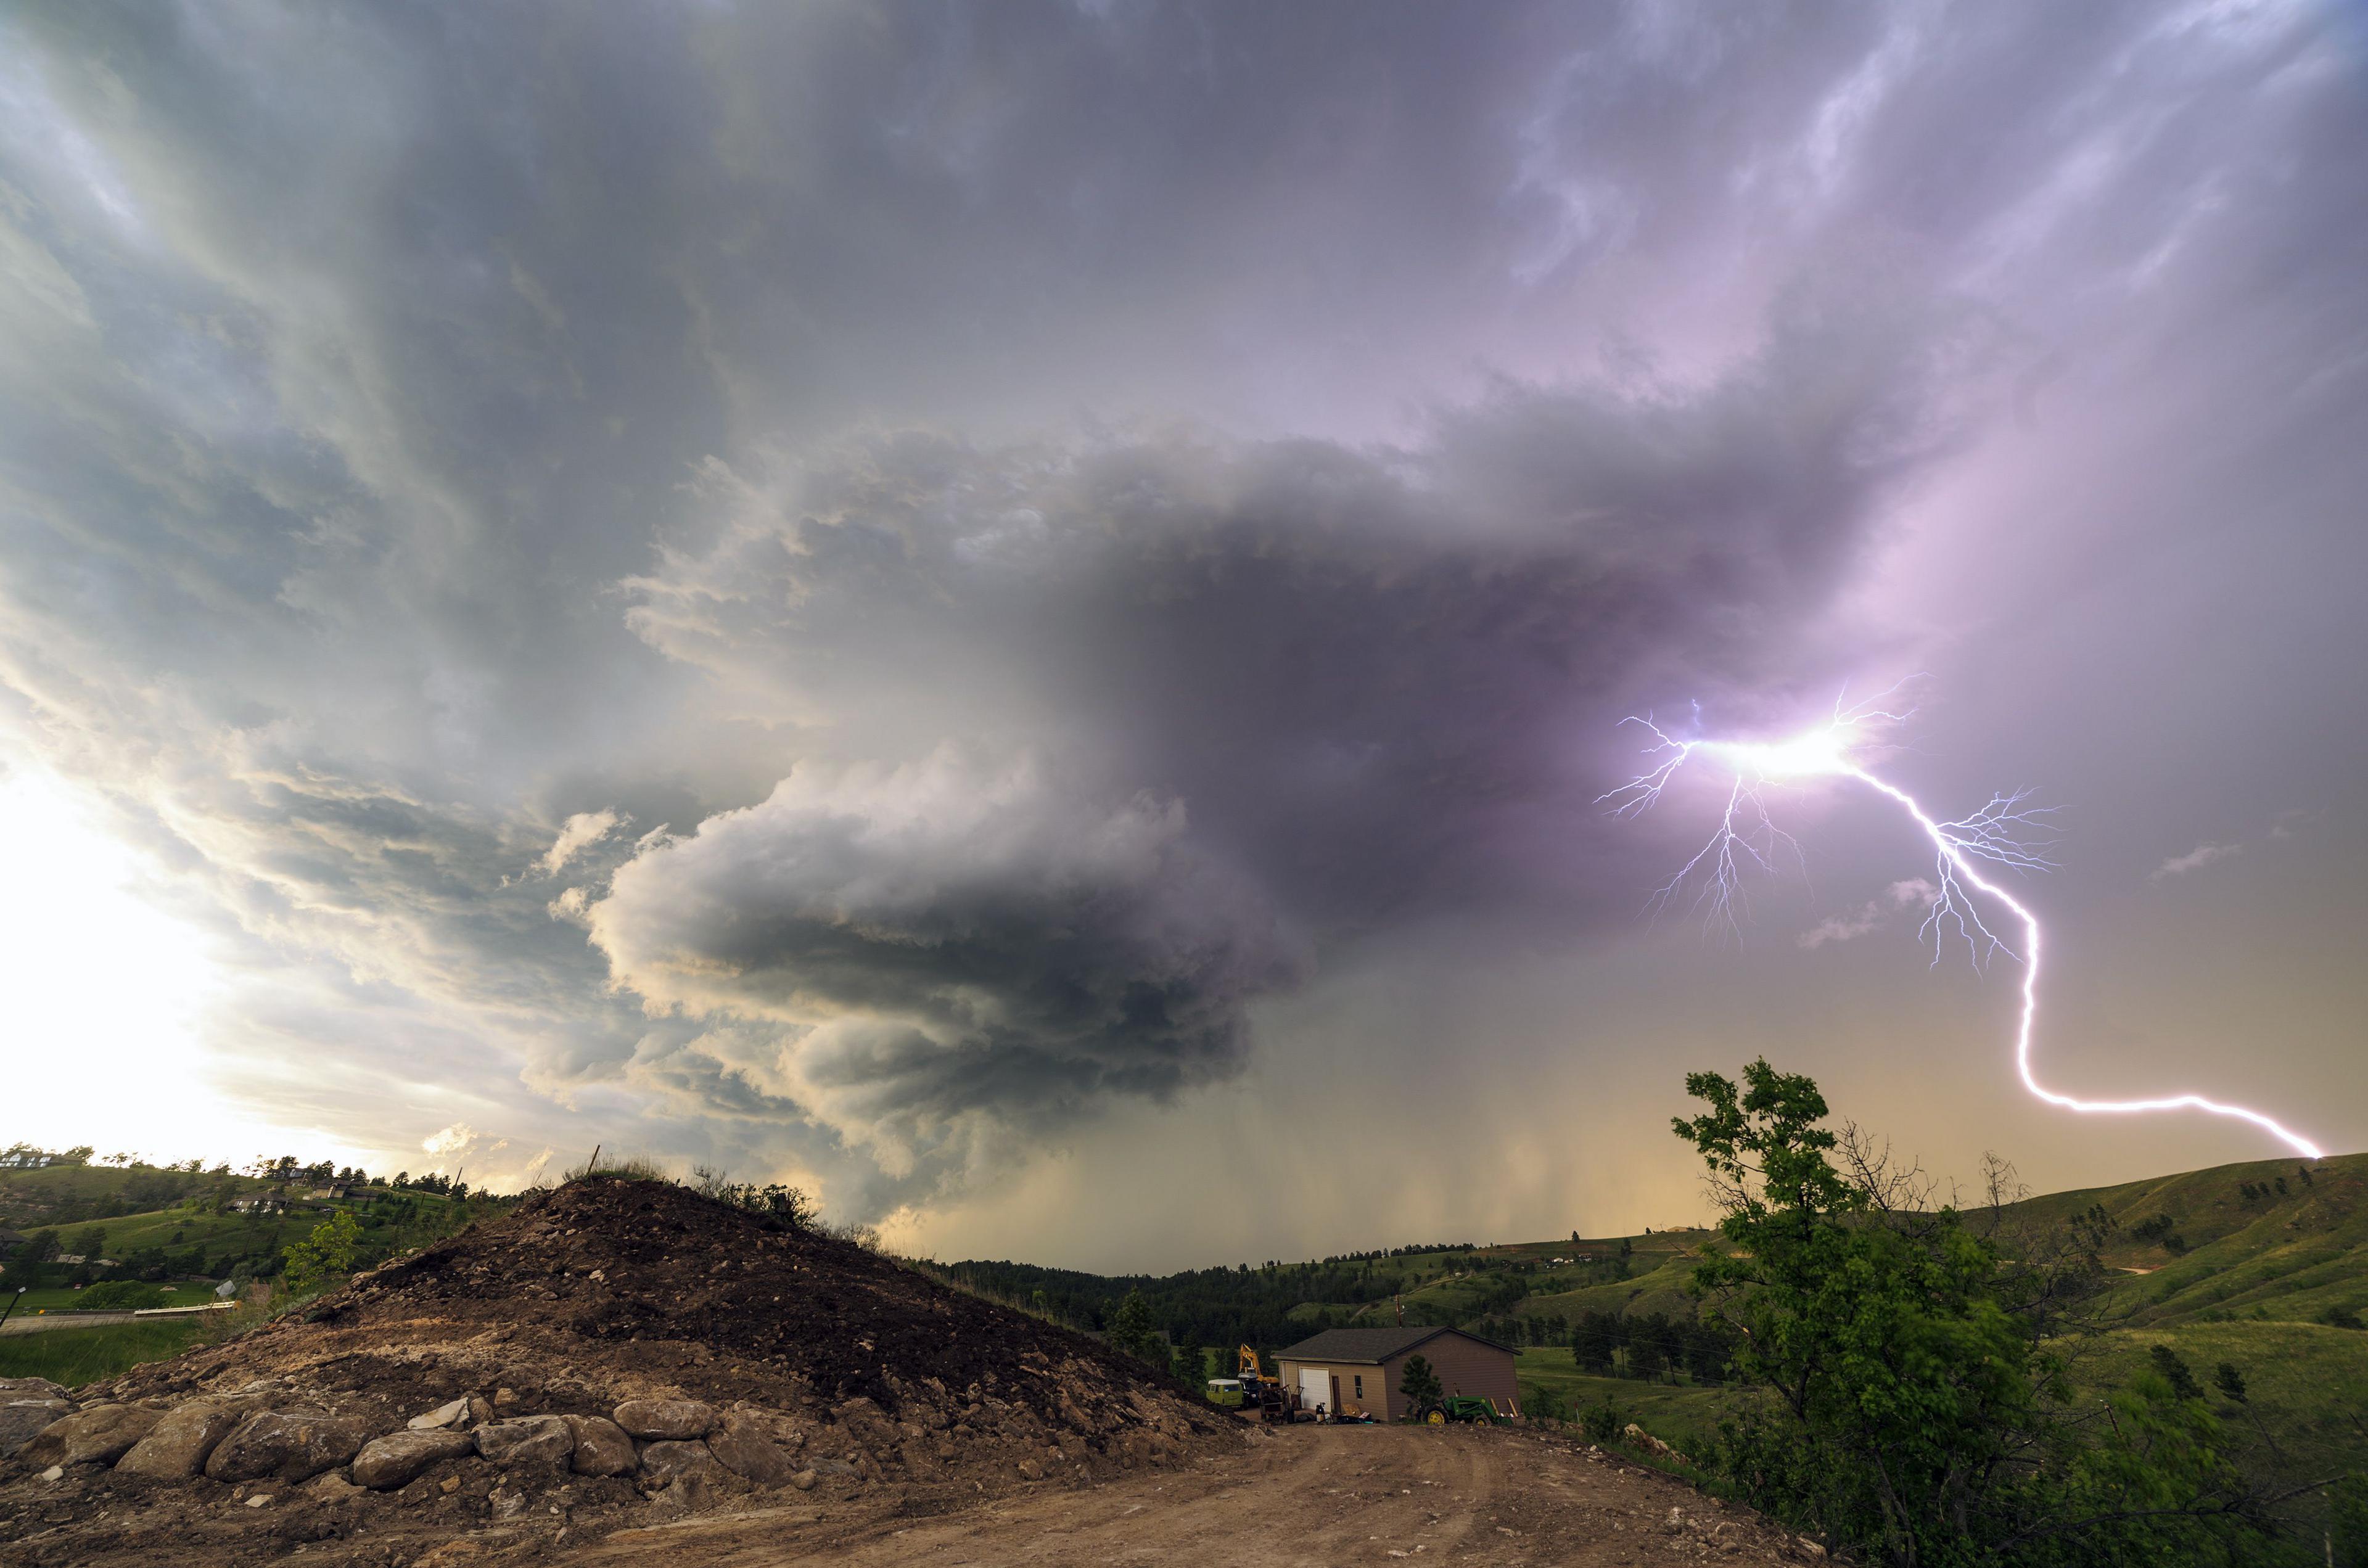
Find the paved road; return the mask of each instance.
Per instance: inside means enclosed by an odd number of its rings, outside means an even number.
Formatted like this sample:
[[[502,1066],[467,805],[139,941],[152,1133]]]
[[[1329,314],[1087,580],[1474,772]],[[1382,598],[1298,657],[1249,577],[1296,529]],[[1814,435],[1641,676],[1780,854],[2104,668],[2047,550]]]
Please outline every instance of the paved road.
[[[1090,1568],[1217,1562],[1234,1568],[1281,1568],[1396,1561],[1606,1568],[1709,1560],[1759,1564],[1808,1560],[1781,1530],[1658,1474],[1590,1455],[1583,1444],[1511,1429],[1296,1426],[1239,1458],[1081,1489],[1049,1486],[917,1520],[803,1505],[622,1532],[569,1561],[611,1568],[762,1568],[825,1562],[854,1568]]]

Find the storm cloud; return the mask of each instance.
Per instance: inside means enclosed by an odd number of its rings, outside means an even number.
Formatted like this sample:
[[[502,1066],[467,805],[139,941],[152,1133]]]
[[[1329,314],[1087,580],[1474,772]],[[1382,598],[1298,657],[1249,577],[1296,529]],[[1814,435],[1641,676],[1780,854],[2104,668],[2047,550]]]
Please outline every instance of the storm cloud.
[[[2232,759],[2278,741],[2335,778],[2358,727],[2357,629],[2330,600],[2356,567],[2364,232],[2357,25],[2320,6],[1017,6],[187,7],[91,4],[0,21],[0,744],[81,786],[149,858],[226,976],[204,1051],[241,1096],[363,1153],[466,1125],[518,1151],[617,1142],[816,1180],[845,1213],[971,1202],[1035,1158],[1235,1092],[1270,1098],[1349,1032],[1378,1061],[1420,1048],[1493,1082],[1492,1006],[1642,941],[1641,904],[1701,824],[1607,821],[1595,800],[1634,767],[1617,720],[1695,701],[1727,731],[1774,728],[1915,670],[1954,744],[1907,755],[1952,797],[2032,775],[2090,801],[2061,901],[2075,915],[2146,879],[2171,846],[2245,842],[2317,797],[2258,799]],[[1857,961],[1907,866],[1869,849],[1824,863],[1776,948],[1826,973]],[[1555,1025],[1596,1071],[1678,1050],[1667,1017],[1609,984]],[[1377,966],[1418,979],[1448,1021],[1417,1029],[1357,1000]],[[2181,887],[2278,875],[2283,836]],[[2140,1033],[2183,1062],[2175,1006]],[[2333,973],[2287,986],[2341,1013]],[[1851,1036],[1838,1063],[1889,1059]]]

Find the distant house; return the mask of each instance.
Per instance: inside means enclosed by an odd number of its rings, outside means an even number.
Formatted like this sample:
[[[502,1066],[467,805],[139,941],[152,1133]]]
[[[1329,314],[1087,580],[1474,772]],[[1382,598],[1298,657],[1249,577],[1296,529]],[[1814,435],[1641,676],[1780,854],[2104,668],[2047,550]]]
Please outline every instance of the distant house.
[[[1501,1415],[1520,1414],[1515,1352],[1504,1345],[1453,1328],[1402,1326],[1372,1329],[1328,1329],[1277,1353],[1282,1383],[1299,1395],[1303,1409],[1322,1405],[1332,1414],[1369,1414],[1379,1419],[1395,1420],[1411,1413],[1410,1405],[1399,1390],[1406,1360],[1419,1353],[1430,1363],[1445,1393],[1485,1397]]]
[[[313,1189],[305,1194],[306,1199],[312,1200],[345,1200],[349,1195],[349,1188],[341,1183]]]
[[[0,1259],[6,1259],[14,1255],[17,1250],[23,1245],[27,1238],[21,1233],[12,1230],[0,1229]]]
[[[286,1200],[274,1198],[248,1198],[232,1200],[228,1207],[233,1211],[258,1213],[284,1212],[287,1207]]]

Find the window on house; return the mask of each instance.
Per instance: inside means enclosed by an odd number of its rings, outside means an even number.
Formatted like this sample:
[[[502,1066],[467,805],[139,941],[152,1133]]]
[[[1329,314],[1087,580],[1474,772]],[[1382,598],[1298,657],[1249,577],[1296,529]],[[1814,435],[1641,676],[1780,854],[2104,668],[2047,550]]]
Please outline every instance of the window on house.
[[[1361,1375],[1355,1375],[1353,1379],[1354,1388],[1354,1397],[1361,1400],[1363,1396]]]

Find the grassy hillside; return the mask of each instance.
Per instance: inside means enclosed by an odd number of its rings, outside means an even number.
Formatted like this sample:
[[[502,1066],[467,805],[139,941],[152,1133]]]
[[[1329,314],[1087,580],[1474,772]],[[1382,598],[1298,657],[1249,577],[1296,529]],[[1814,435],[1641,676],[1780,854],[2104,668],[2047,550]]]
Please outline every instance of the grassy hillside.
[[[2167,1324],[2245,1318],[2260,1321],[2321,1322],[2331,1312],[2368,1313],[2368,1155],[2353,1154],[2305,1165],[2294,1161],[2251,1162],[2100,1188],[2049,1195],[2012,1206],[2009,1218],[2026,1224],[2055,1223],[2090,1207],[2100,1207],[2119,1225],[2102,1255],[2106,1263],[2131,1275],[2114,1292],[2114,1306],[2133,1324]]]

